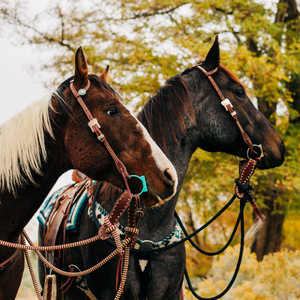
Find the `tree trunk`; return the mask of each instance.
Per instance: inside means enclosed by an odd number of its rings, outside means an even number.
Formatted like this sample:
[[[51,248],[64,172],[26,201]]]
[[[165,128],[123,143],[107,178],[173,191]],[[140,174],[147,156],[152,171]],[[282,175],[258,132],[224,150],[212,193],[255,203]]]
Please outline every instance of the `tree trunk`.
[[[284,203],[279,206],[276,202],[277,192],[274,188],[272,195],[266,195],[265,199],[269,199],[264,202],[267,207],[261,210],[266,219],[266,222],[256,234],[254,241],[251,248],[251,251],[256,253],[258,261],[262,260],[264,255],[276,252],[281,250],[282,240],[283,240],[282,233],[285,211]],[[279,0],[278,5],[278,11],[276,15],[275,23],[285,23],[299,18],[299,12],[295,0]],[[297,74],[292,74],[292,79],[287,85],[287,87],[291,93],[294,101],[292,107],[300,113],[300,76]],[[276,105],[272,103],[270,104],[262,99],[258,99],[258,108],[268,119],[276,109]],[[293,121],[294,122],[300,121],[300,117],[296,117]],[[285,41],[288,47],[288,38]],[[282,199],[285,203],[285,199]],[[281,38],[281,36],[277,38]]]

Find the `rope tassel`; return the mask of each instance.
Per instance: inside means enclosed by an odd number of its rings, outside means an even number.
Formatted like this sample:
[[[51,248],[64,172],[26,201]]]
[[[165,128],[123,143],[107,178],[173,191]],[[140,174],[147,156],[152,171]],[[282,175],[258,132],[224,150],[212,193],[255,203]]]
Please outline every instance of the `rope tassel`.
[[[130,247],[128,246],[125,247],[124,264],[124,269],[121,278],[121,282],[118,290],[114,300],[119,300],[123,291],[123,290],[127,276],[128,271],[129,261]]]
[[[255,202],[255,199],[252,198],[252,201],[250,201],[251,204],[255,214],[255,218],[256,222],[258,218],[259,217],[263,223],[265,223],[265,219],[264,216],[263,216]]]
[[[122,281],[123,271],[123,267],[124,255],[121,255],[119,260],[118,263],[116,275],[116,291],[118,291],[118,286],[119,276],[119,272],[121,275],[121,283]],[[122,294],[123,292],[123,286],[122,288]]]

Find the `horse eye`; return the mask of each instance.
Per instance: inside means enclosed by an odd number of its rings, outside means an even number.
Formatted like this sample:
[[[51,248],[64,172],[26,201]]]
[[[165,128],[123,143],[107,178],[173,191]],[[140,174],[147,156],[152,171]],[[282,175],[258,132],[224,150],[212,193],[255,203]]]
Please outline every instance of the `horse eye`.
[[[115,117],[120,115],[119,111],[115,108],[113,108],[109,109],[106,113],[108,113],[106,114],[112,117]]]
[[[240,89],[234,92],[237,97],[241,98],[245,97],[246,94],[244,89]]]

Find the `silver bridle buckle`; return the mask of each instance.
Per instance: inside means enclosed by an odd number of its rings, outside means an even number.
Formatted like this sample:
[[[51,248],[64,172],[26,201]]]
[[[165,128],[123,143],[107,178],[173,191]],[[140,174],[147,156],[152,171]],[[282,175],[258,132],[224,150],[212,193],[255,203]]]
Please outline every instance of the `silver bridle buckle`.
[[[88,121],[88,126],[89,126],[92,132],[94,132],[94,130],[93,126],[95,126],[95,125],[99,128],[101,128],[100,124],[99,124],[97,119],[96,118],[92,119],[89,123]]]
[[[228,107],[227,109],[228,104],[232,109],[233,107],[233,106],[229,99],[228,98],[224,99],[222,102],[221,100],[221,104],[225,107],[226,111],[228,111]]]

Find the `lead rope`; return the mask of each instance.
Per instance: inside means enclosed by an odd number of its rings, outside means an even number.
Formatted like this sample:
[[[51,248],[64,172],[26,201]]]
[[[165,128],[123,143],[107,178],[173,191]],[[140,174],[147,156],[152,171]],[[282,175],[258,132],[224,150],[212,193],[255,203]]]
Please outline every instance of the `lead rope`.
[[[38,250],[35,250],[38,256],[46,266],[50,268],[55,272],[61,275],[65,276],[74,277],[87,275],[95,271],[106,263],[119,253],[118,252],[118,248],[114,251],[104,259],[94,266],[84,271],[74,272],[69,272],[61,270],[49,262],[44,257]],[[122,294],[124,285],[127,277],[129,262],[130,246],[127,246],[131,243],[131,239],[125,239],[122,245],[125,249],[124,270],[122,274],[121,284],[120,284],[115,300],[118,300]],[[26,258],[33,283],[37,296],[39,300],[43,300],[43,299],[39,290],[37,282],[31,262],[28,253],[28,249],[24,249]],[[33,243],[25,231],[23,229],[22,236],[22,242],[24,245],[26,244],[25,237],[28,243],[35,248],[40,248],[38,247],[34,247]]]
[[[32,264],[30,259],[28,250],[26,248],[24,251],[27,263],[31,277],[34,287],[36,294],[39,300],[43,300],[43,298],[40,293],[38,285],[34,272]],[[22,233],[21,236],[21,243],[25,245],[26,245],[26,242],[24,233]]]
[[[259,163],[260,163],[260,158],[253,159],[251,157],[247,160],[240,161],[239,176],[235,181],[236,184],[235,189],[235,196],[240,199],[240,212],[235,226],[231,236],[225,246],[221,250],[214,252],[207,252],[198,247],[189,237],[189,241],[195,249],[196,248],[199,252],[207,255],[212,256],[219,254],[226,250],[230,244],[234,236],[238,226],[241,221],[241,235],[240,252],[238,260],[233,276],[228,285],[219,295],[212,297],[208,298],[204,298],[198,295],[195,291],[192,286],[186,268],[185,271],[185,276],[189,287],[192,293],[197,299],[202,300],[215,300],[220,298],[227,293],[232,286],[237,276],[242,260],[243,251],[244,245],[244,210],[246,202],[250,202],[254,210],[256,216],[256,220],[258,215],[264,224],[264,218],[256,205],[251,193],[252,188],[250,184],[250,179]],[[180,224],[186,236],[187,232],[180,221]]]
[[[126,246],[125,248],[124,263],[124,271],[123,269],[122,275],[121,282],[114,300],[119,300],[123,292],[123,290],[127,277],[129,264],[130,246]]]
[[[40,252],[41,251],[37,250],[36,249],[40,247],[32,247],[35,248],[35,251],[39,257],[46,266],[50,268],[55,272],[61,275],[66,276],[74,277],[87,275],[93,272],[102,266],[114,257],[114,256],[118,254],[118,250],[117,249],[113,251],[113,252],[101,261],[92,267],[86,270],[77,272],[69,272],[59,269],[49,262],[47,260]],[[26,239],[29,242],[30,246],[34,244],[24,230],[23,233]],[[125,247],[131,242],[130,239],[125,239],[123,242],[122,246]]]

